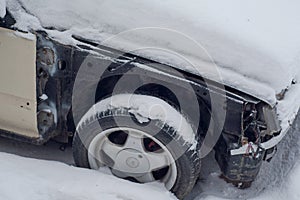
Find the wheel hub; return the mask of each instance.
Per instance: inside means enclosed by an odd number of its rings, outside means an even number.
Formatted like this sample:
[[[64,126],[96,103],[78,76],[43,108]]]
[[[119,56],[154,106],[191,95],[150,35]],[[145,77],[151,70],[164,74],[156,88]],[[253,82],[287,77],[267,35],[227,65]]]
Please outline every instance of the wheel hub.
[[[140,163],[136,158],[132,157],[131,157],[127,159],[126,162],[127,166],[129,166],[131,168],[137,168],[140,164]]]
[[[159,140],[143,131],[125,127],[119,127],[106,130],[96,136],[91,143],[89,147],[89,163],[92,169],[98,169],[101,167],[106,166],[110,168],[113,175],[118,177],[143,183],[153,182],[158,180],[163,182],[168,189],[171,189],[176,180],[177,172],[176,166],[171,154],[165,146]]]
[[[133,149],[126,149],[119,152],[115,160],[115,164],[113,168],[116,170],[121,171],[124,173],[131,174],[141,174],[149,172],[150,168],[150,163],[146,156],[141,152],[137,150]]]

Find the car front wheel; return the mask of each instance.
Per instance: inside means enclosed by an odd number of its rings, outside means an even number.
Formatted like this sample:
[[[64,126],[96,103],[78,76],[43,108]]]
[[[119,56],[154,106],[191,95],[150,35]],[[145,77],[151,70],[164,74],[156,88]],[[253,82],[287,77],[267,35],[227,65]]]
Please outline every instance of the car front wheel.
[[[91,168],[97,170],[104,167],[108,167],[113,175],[125,179],[140,183],[145,183],[157,181],[164,183],[165,187],[176,194],[180,199],[187,195],[193,187],[199,175],[200,167],[197,138],[187,120],[176,110],[164,101],[158,98],[142,95],[119,95],[109,98],[98,103],[84,116],[77,127],[76,133],[73,140],[73,153],[76,165],[80,167]],[[148,110],[149,115],[147,117],[147,112],[142,112],[140,106],[147,110],[147,105],[154,105],[158,106],[167,113],[166,116],[171,113],[172,117],[164,119],[160,116],[153,115],[153,110]],[[114,98],[120,100],[120,98],[129,98],[133,103],[125,106],[121,103],[112,104]]]

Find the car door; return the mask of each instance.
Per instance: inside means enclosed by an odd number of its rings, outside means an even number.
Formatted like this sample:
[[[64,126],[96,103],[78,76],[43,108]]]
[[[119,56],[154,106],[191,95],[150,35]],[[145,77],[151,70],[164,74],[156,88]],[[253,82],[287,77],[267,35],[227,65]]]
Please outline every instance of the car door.
[[[36,39],[34,35],[30,35],[3,28],[0,27],[0,129],[19,134],[26,137],[35,138],[39,137],[37,125],[36,104],[37,106],[36,97]]]

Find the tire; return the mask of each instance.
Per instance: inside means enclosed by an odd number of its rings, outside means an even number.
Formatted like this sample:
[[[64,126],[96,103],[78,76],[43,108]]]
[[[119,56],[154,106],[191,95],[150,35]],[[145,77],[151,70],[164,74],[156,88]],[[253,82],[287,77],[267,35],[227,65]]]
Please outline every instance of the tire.
[[[149,119],[145,122],[141,122],[136,115],[132,114],[132,110],[123,106],[115,107],[109,107],[105,109],[96,109],[103,108],[102,100],[91,109],[95,112],[88,112],[78,124],[75,135],[73,139],[73,154],[76,165],[80,167],[97,169],[104,166],[108,166],[114,174],[122,178],[136,181],[136,174],[132,175],[135,177],[125,177],[125,175],[131,176],[132,172],[129,173],[130,169],[119,169],[117,170],[113,167],[122,162],[120,160],[124,158],[124,162],[119,166],[128,166],[124,164],[126,156],[126,162],[134,157],[130,155],[127,160],[125,151],[129,148],[125,145],[130,138],[134,138],[139,134],[143,134],[141,144],[145,152],[150,150],[151,152],[144,153],[144,157],[152,166],[151,159],[146,155],[153,155],[159,152],[164,152],[164,155],[169,155],[168,159],[174,162],[168,164],[166,168],[148,172],[157,180],[164,182],[167,188],[172,192],[180,199],[184,198],[192,189],[199,175],[200,171],[199,147],[195,133],[192,141],[187,142],[179,131],[174,127],[174,123],[164,122],[160,119]],[[122,145],[124,145],[124,150],[118,152],[115,159],[107,158],[107,154],[102,152],[106,148],[123,148]],[[131,95],[131,97],[136,97],[141,98],[146,102],[155,98],[143,95]],[[160,105],[168,110],[171,106],[165,102],[159,99]],[[99,150],[93,151],[101,146],[99,156],[97,157]],[[141,164],[137,161],[141,166],[146,165],[140,160]],[[109,97],[107,101],[111,101]],[[134,152],[137,148],[133,148]],[[118,98],[122,98],[120,95]]]

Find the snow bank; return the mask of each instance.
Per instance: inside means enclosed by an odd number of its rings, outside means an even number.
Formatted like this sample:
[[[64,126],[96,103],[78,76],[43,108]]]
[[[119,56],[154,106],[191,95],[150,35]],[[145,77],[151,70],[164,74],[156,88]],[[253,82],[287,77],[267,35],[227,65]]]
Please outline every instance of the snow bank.
[[[85,200],[87,199],[92,200],[142,200],[154,200],[152,199],[166,200],[177,199],[172,195],[163,189],[163,186],[154,184],[148,185],[135,184],[131,182],[115,178],[113,176],[94,171],[72,167],[58,162],[30,159],[4,153],[0,153],[0,158],[1,162],[0,169],[0,199],[4,200],[22,200],[26,199],[37,200],[57,200],[62,199]]]
[[[0,0],[0,18],[3,18],[6,14],[6,0]]]
[[[295,200],[299,200],[300,198],[300,192],[299,188],[300,184],[300,162],[298,162],[295,167],[290,173],[287,180],[286,181],[280,188],[277,188],[273,190],[270,190],[255,198],[250,199],[252,200],[280,200],[284,199]]]
[[[246,199],[253,200],[280,200],[284,199],[295,200],[299,200],[300,198],[300,192],[299,188],[300,184],[300,162],[297,162],[296,166],[295,167],[290,173],[285,181],[282,186],[278,187],[276,187],[273,189],[269,189],[263,192],[259,195],[256,197],[252,198],[248,198]],[[214,196],[207,196],[209,197],[205,197],[197,199],[195,200],[223,200],[226,198],[222,198]]]
[[[299,189],[300,183],[300,160],[296,161],[296,165],[294,167],[285,178],[282,183],[277,184],[281,186],[274,186],[273,188],[269,188],[268,187],[267,185],[263,186],[264,188],[256,188],[259,189],[260,190],[265,188],[269,189],[264,190],[255,197],[250,198],[248,197],[255,188],[253,189],[248,190],[248,195],[246,196],[241,195],[236,197],[235,199],[239,199],[260,200],[280,200],[284,199],[295,200],[299,200],[300,198],[300,193]],[[216,200],[233,199],[231,198],[217,197],[222,194],[218,194],[217,196],[211,195],[204,197],[201,195],[197,198],[194,199],[196,200]],[[232,186],[228,185],[228,191],[230,191],[234,194],[234,192],[238,194]],[[255,191],[252,195],[256,195]],[[270,177],[265,177],[266,180]],[[272,173],[276,173],[278,171],[276,171]],[[222,191],[226,193],[227,191]],[[247,191],[244,192],[247,193]]]

